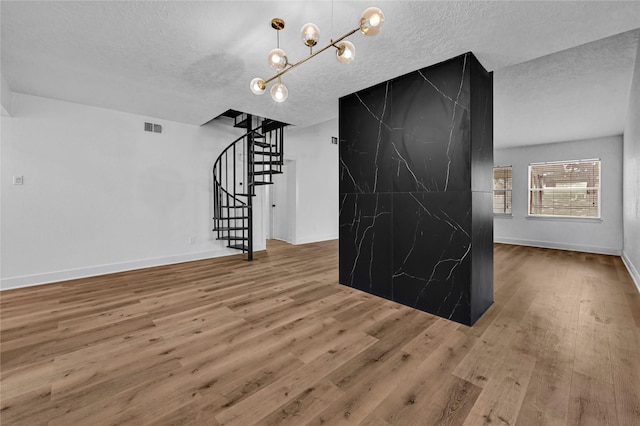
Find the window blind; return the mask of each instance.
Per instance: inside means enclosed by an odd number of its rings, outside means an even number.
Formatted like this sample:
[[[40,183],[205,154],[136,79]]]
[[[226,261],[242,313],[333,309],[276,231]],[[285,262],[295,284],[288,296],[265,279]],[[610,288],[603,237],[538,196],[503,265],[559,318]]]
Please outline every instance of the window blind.
[[[529,167],[529,215],[538,216],[591,217],[600,218],[600,195],[601,161],[597,159],[540,163],[531,163]]]
[[[498,167],[494,167],[493,174],[493,210],[494,214],[512,214],[512,166],[500,166]]]

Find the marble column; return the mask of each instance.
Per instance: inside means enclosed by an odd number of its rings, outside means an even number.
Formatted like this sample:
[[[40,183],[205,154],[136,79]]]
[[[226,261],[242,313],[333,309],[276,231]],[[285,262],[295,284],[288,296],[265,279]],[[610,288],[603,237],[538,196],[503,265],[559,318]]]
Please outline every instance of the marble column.
[[[340,283],[428,312],[468,325],[472,325],[493,302],[493,241],[492,180],[493,161],[492,74],[485,70],[471,52],[341,98],[339,108],[340,168],[340,234],[339,277]]]

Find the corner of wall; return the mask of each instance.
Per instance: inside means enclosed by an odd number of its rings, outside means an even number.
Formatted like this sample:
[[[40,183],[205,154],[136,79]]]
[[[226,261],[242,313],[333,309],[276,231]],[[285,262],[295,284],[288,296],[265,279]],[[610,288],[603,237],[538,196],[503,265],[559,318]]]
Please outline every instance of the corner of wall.
[[[622,253],[621,257],[623,262],[629,273],[639,293],[640,293],[640,274],[623,250]]]
[[[629,99],[623,139],[623,240],[622,259],[640,292],[640,276],[637,271],[640,267],[640,207],[640,150],[640,98],[636,95],[640,89],[640,39],[637,47],[634,69],[629,94]]]

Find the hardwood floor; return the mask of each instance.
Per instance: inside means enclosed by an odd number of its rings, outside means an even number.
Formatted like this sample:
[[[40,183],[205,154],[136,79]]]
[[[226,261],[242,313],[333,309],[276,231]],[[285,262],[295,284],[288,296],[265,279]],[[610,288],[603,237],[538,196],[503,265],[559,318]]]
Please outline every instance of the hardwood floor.
[[[16,425],[314,425],[640,425],[640,297],[619,257],[496,244],[495,249],[495,303],[473,327],[463,326],[337,284],[337,241],[294,246],[271,240],[267,252],[257,253],[255,262],[245,262],[240,255],[1,292],[1,425]]]

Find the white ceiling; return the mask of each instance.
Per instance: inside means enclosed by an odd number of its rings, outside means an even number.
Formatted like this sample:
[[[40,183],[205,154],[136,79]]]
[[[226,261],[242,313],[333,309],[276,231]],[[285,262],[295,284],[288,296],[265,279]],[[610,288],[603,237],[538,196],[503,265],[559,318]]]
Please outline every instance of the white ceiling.
[[[501,147],[538,144],[622,134],[624,127],[629,99],[632,76],[640,31],[634,30],[586,44],[509,67],[499,69],[494,72],[494,138],[496,146]]]
[[[338,97],[471,50],[488,70],[495,71],[495,146],[500,147],[621,133],[626,110],[638,32],[619,34],[640,28],[640,2],[501,1],[497,2],[322,1],[234,2],[154,1],[107,2],[91,1],[59,2],[1,1],[2,74],[13,91],[103,107],[169,120],[201,125],[230,108],[299,125],[314,124],[336,117]],[[281,17],[288,23],[280,35],[280,44],[293,63],[309,54],[299,38],[299,28],[309,20],[321,27],[321,45],[357,27],[360,13],[371,4],[380,7],[386,15],[382,31],[374,38],[355,33],[350,39],[356,46],[356,59],[350,65],[340,65],[328,51],[282,77],[289,90],[289,99],[284,104],[275,104],[268,94],[258,97],[249,92],[248,83],[254,77],[268,78],[273,74],[266,62],[266,53],[276,45],[276,32],[268,25],[272,17]]]

